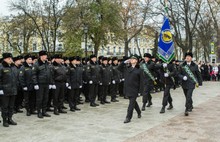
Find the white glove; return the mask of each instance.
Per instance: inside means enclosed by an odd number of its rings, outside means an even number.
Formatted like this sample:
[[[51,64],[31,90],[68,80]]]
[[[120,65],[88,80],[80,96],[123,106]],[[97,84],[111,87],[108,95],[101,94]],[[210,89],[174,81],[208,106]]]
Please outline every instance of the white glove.
[[[71,90],[71,86],[69,86],[68,89]]]
[[[112,82],[109,82],[109,86],[111,83]]]
[[[39,90],[39,86],[37,85],[35,85],[34,88],[35,90]]]
[[[27,87],[23,87],[23,90],[26,91],[29,89]]]
[[[93,81],[89,81],[89,84],[93,84]]]
[[[114,79],[112,82],[114,85],[116,83]]]
[[[168,73],[164,73],[164,77],[168,77],[170,75]]]
[[[185,82],[187,80],[187,76],[184,76],[183,79]]]
[[[138,93],[138,96],[141,96],[141,93]]]
[[[52,89],[52,85],[49,85],[49,89]]]
[[[52,89],[56,89],[56,85],[52,85],[51,88]]]
[[[166,68],[167,67],[167,63],[163,63],[163,68]]]
[[[126,79],[122,78],[122,82],[123,81]]]
[[[69,83],[66,83],[66,87],[70,86],[69,85]]]
[[[102,83],[99,83],[99,85],[102,85]]]
[[[79,88],[82,88],[82,86],[79,86]]]
[[[123,62],[126,63],[124,64],[130,63],[130,59],[127,60]]]
[[[0,95],[4,95],[4,94],[3,90],[0,90]]]

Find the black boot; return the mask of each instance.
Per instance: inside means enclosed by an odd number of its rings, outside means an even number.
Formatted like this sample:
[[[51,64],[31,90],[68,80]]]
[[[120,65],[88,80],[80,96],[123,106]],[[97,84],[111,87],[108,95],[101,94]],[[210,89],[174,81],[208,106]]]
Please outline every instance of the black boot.
[[[168,110],[169,110],[173,109],[173,105],[171,103],[167,109]]]
[[[59,113],[68,113],[62,109],[59,109]]]
[[[165,107],[164,105],[161,109],[160,113],[165,113]]]
[[[8,118],[3,118],[3,126],[5,127],[9,127],[9,125],[7,119]]]
[[[43,110],[42,116],[43,115],[45,117],[51,117],[51,115],[50,115],[45,111],[47,110]]]
[[[8,118],[8,124],[13,125],[17,125],[17,123],[12,120],[12,117]]]
[[[124,122],[125,123],[129,123],[131,120],[128,118],[126,118]]]
[[[147,106],[148,107],[150,107],[152,104],[152,102],[149,102]]]
[[[185,112],[185,116],[188,116],[189,114],[188,109],[186,109]]]
[[[42,112],[39,110],[38,111],[38,118],[43,118]]]
[[[31,116],[31,114],[30,110],[27,110],[26,114],[27,116]]]
[[[145,111],[146,103],[144,103],[142,107],[142,111]]]
[[[55,115],[59,115],[59,113],[57,109],[58,108],[54,108],[54,113]]]

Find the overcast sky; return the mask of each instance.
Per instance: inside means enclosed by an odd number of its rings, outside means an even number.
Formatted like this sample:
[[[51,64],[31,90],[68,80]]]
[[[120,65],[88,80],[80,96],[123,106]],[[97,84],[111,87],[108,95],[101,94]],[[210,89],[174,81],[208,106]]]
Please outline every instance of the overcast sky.
[[[10,0],[0,0],[0,16],[6,16],[11,14],[9,11],[9,7],[8,9]]]

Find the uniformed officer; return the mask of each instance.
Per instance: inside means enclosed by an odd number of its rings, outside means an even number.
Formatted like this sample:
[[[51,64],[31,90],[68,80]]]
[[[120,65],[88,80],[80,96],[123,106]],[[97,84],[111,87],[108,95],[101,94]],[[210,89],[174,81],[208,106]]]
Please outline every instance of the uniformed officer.
[[[154,75],[155,63],[151,61],[151,54],[147,53],[145,53],[144,56],[144,63],[141,64],[141,67],[144,71],[144,75],[145,89],[145,93],[141,95],[143,95],[143,100],[142,100],[143,102],[142,111],[145,111],[146,104],[148,103],[147,107],[150,107],[152,104],[152,100],[151,91],[153,88],[156,81],[154,77]]]
[[[127,115],[125,120],[124,123],[128,123],[131,121],[134,108],[137,112],[138,116],[138,118],[141,118],[141,111],[138,104],[136,100],[138,96],[139,93],[143,93],[144,89],[144,75],[143,71],[138,64],[138,56],[134,55],[133,54],[130,58],[130,60],[127,60],[119,65],[118,70],[122,72],[126,67],[125,74],[124,91],[125,95],[129,98],[129,104],[127,112]],[[126,66],[126,63],[130,63],[130,66]]]
[[[117,57],[113,57],[112,60],[112,75],[111,90],[111,101],[114,102],[118,102],[118,99],[117,101],[116,96],[118,92],[118,88],[120,81],[120,74],[121,74],[117,68],[118,68],[118,59]]]
[[[169,107],[167,109],[169,110],[173,108],[172,99],[170,92],[170,89],[173,88],[175,89],[175,81],[174,77],[176,76],[176,69],[175,64],[172,63],[172,61],[168,64],[164,63],[162,64],[163,68],[162,70],[164,75],[164,80],[165,88],[163,97],[162,106],[160,113],[165,113],[165,108],[169,102]]]
[[[76,57],[70,57],[70,61],[68,77],[68,89],[70,89],[69,100],[70,111],[79,111],[81,110],[77,107],[77,103],[79,99],[80,95],[80,89],[82,88],[83,84],[83,67],[80,66],[80,64],[81,58],[78,56],[74,56]]]
[[[23,111],[19,109],[22,107],[23,97],[24,99],[23,95],[23,91],[20,83],[18,80],[17,89],[17,93],[15,101],[15,113],[22,113]],[[13,58],[14,63],[14,67],[15,66],[17,70],[17,73],[18,75],[22,66],[22,61],[23,57],[22,56],[18,56]]]
[[[64,99],[64,95],[67,81],[67,75],[68,69],[63,66],[62,63],[62,55],[58,54],[55,54],[54,57],[54,62],[52,64],[52,72],[53,78],[52,76],[53,83],[56,87],[55,88],[53,100],[54,109],[54,113],[55,115],[59,115],[59,113],[68,113],[62,109]]]
[[[0,94],[2,102],[2,110],[3,126],[5,127],[9,127],[9,125],[17,125],[17,123],[12,120],[13,112],[14,108],[15,98],[17,94],[17,89],[18,77],[17,70],[15,66],[12,66],[13,61],[12,58],[12,54],[10,53],[4,53],[2,54],[3,58],[2,66],[1,64],[0,66]]]
[[[99,105],[95,103],[96,98],[98,93],[98,86],[100,82],[100,68],[98,64],[97,63],[97,59],[96,55],[91,55],[90,58],[89,64],[87,66],[86,72],[87,76],[86,74],[88,81],[87,81],[89,84],[89,92],[90,106],[93,107],[99,106]]]
[[[101,104],[109,103],[111,102],[107,101],[108,90],[109,86],[111,83],[112,74],[110,66],[108,64],[108,59],[107,57],[103,57],[102,60],[102,64],[100,66],[100,98]]]
[[[36,91],[36,105],[38,113],[38,118],[43,118],[44,116],[47,117],[52,117],[46,112],[47,106],[49,89],[49,85],[53,84],[52,83],[51,75],[51,71],[49,65],[47,61],[47,52],[42,50],[42,51],[39,52],[39,58],[37,62],[33,65],[33,77],[34,88]],[[57,87],[54,84],[53,88]]]
[[[189,114],[189,112],[191,112],[193,108],[193,102],[192,98],[193,90],[197,87],[202,85],[202,79],[200,71],[199,73],[198,65],[197,65],[192,61],[193,55],[191,52],[189,52],[185,54],[185,61],[180,67],[179,78],[182,79],[182,86],[184,94],[186,99],[185,108],[185,116],[188,116]]]
[[[26,111],[26,115],[29,116],[32,114],[37,114],[35,113],[36,101],[36,94],[34,90],[34,86],[32,78],[33,73],[32,66],[33,68],[32,56],[29,54],[28,54],[24,56],[25,62],[24,62],[22,67],[21,67],[19,75],[19,80],[23,90],[24,99]]]

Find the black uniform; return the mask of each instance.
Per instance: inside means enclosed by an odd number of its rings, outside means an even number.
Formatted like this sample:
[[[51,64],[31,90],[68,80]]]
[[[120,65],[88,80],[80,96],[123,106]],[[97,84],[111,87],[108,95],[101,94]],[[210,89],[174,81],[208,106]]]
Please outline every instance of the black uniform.
[[[96,102],[95,104],[96,97],[98,93],[98,86],[100,82],[100,68],[98,64],[93,62],[94,61],[90,61],[90,64],[87,65],[87,67],[86,71],[87,75],[86,74],[88,81],[87,81],[89,84],[89,93],[90,105],[93,106],[97,106]]]
[[[3,91],[3,94],[1,94],[2,106],[1,105],[2,111],[3,125],[6,127],[8,127],[8,124],[13,124],[10,122],[12,122],[13,110],[14,108],[15,98],[17,94],[18,76],[17,70],[15,66],[12,66],[7,63],[4,61],[3,61],[1,66],[0,64],[0,90]],[[17,123],[13,123],[15,126],[16,124]]]
[[[25,104],[25,107],[27,111],[27,114],[28,116],[35,111],[36,101],[36,94],[34,88],[33,80],[32,79],[33,72],[32,68],[33,66],[31,63],[30,65],[25,62],[20,70],[19,76],[19,80],[21,85],[23,89],[24,100]],[[27,89],[24,90],[24,88],[25,88]]]
[[[18,79],[17,88],[17,93],[15,101],[15,106],[14,104],[15,108],[14,106],[15,112],[15,113],[19,112],[20,113],[24,112],[23,111],[19,109],[21,108],[24,96],[23,95],[23,91],[19,80]],[[16,67],[18,76],[21,68],[22,66],[23,65],[15,66],[17,65],[13,65]]]
[[[114,102],[118,101],[117,99],[116,101],[116,96],[118,92],[118,88],[120,81],[121,73],[118,69],[118,65],[113,63],[112,66],[112,77],[111,92],[111,101]]]
[[[79,90],[82,88],[83,84],[83,74],[84,68],[82,66],[78,65],[74,65],[70,63],[69,67],[68,80],[69,84],[71,88],[69,94],[68,100],[69,102],[69,106],[71,111],[77,110],[81,110],[78,108],[77,107],[77,102],[79,99],[81,91]]]
[[[121,63],[118,68],[122,73],[126,67],[125,74],[124,90],[124,94],[129,98],[129,104],[127,112],[126,120],[129,122],[132,117],[134,108],[137,111],[138,115],[138,117],[141,117],[141,111],[138,104],[136,100],[138,96],[138,93],[143,93],[144,91],[144,74],[142,69],[137,65],[134,68],[130,66],[128,68],[125,63]]]
[[[68,69],[64,66],[60,64],[58,64],[55,60],[53,63],[52,72],[52,76],[53,84],[55,84],[56,88],[55,90],[53,99],[54,111],[55,114],[59,114],[57,112],[58,109],[60,113],[66,113],[66,112],[62,110],[64,98],[65,88],[66,88],[67,76]]]
[[[112,73],[111,69],[109,65],[104,65],[103,63],[100,67],[100,88],[101,100],[101,104],[109,103],[106,99],[106,98],[108,94],[108,90],[109,86],[111,83]]]
[[[143,101],[142,99],[143,103],[142,110],[144,111],[147,103],[148,101],[148,105],[147,105],[149,108],[152,104],[152,100],[151,91],[153,89],[154,85],[154,83],[150,76],[148,74],[144,73],[145,92],[143,94]],[[143,64],[146,64],[146,66],[152,75],[152,76],[154,75],[155,63],[151,61],[146,62],[148,63],[144,62]]]
[[[48,97],[49,89],[49,85],[52,84],[51,75],[51,70],[49,66],[49,63],[45,61],[46,62],[44,62],[39,59],[38,60],[34,65],[32,71],[33,69],[33,81],[34,85],[38,85],[40,89],[36,90],[36,105],[38,113],[38,117],[41,118],[42,118],[42,113],[45,116],[49,117],[50,116],[46,113]]]
[[[175,89],[175,81],[174,77],[176,76],[176,70],[175,66],[172,62],[168,64],[167,67],[166,67],[162,69],[163,71],[163,75],[165,75],[165,73],[169,76],[164,76],[164,80],[165,88],[163,97],[162,106],[163,106],[161,110],[161,113],[164,113],[165,112],[165,108],[169,102],[170,105],[168,109],[172,109],[173,107],[172,102],[172,98],[170,93],[170,89],[173,88]]]
[[[192,61],[190,65],[189,65],[185,62],[181,65],[180,70],[179,76],[182,81],[182,86],[186,99],[185,108],[186,106],[186,115],[188,115],[188,111],[191,111],[193,109],[193,105],[192,94],[196,84],[186,71],[185,72],[184,66],[188,66],[193,74],[196,79],[197,80],[199,85],[202,85],[202,79],[200,71],[199,73],[198,65],[197,65],[193,62]],[[187,80],[183,80],[184,75],[185,76],[187,77]]]

